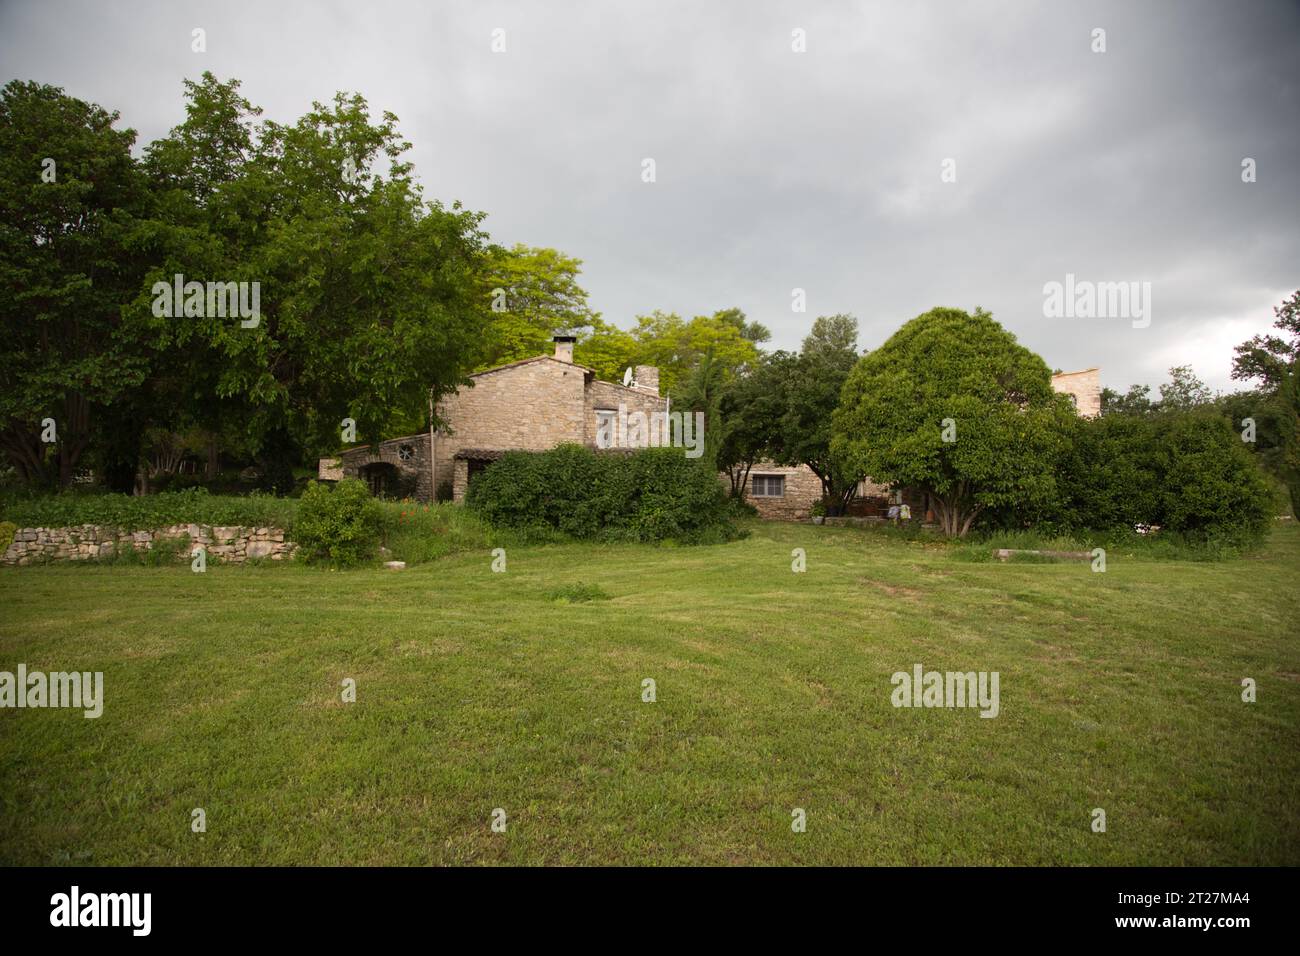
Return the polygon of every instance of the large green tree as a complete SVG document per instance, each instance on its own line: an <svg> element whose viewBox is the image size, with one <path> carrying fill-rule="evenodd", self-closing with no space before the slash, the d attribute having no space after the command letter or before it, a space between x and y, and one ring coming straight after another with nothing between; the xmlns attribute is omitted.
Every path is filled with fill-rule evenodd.
<svg viewBox="0 0 1300 956"><path fill-rule="evenodd" d="M1294 514L1300 515L1300 356L1300 289L1274 309L1276 334L1258 335L1236 347L1232 373L1234 379L1257 383L1249 399L1230 402L1227 410L1234 420L1234 427L1240 427L1241 418L1250 417L1256 421L1257 440L1254 446L1267 470L1287 485Z"/></svg>
<svg viewBox="0 0 1300 956"><path fill-rule="evenodd" d="M764 355L744 374L736 378L720 398L721 435L716 465L728 475L731 496L741 498L752 467L759 461L777 456L782 446L782 430L788 408L788 392L798 357L784 350Z"/></svg>
<svg viewBox="0 0 1300 956"><path fill-rule="evenodd" d="M676 389L685 382L707 353L726 382L758 359L759 351L753 339L746 336L746 323L740 310L728 309L707 316L699 315L687 321L674 313L655 312L638 317L636 327L630 332L635 343L629 364L653 365L659 368L661 393L677 397ZM757 334L752 328L747 331L750 336Z"/></svg>
<svg viewBox="0 0 1300 956"><path fill-rule="evenodd" d="M246 418L246 428L276 460L336 448L342 419L354 419L359 440L378 440L394 422L425 419L430 400L457 388L477 361L491 311L482 290L490 253L478 214L424 200L404 154L409 149L391 112L374 119L364 98L340 93L328 104L317 103L297 122L249 124L256 110L237 97L237 85L206 79L186 89L191 103L187 122L151 154L159 179L189 194L171 204L159 238L165 260L150 281L182 273L187 280L259 282L261 316L255 325L213 315L155 318L159 338L180 351L197 345L206 373L200 392ZM205 163L206 143L234 143L243 160L213 168ZM147 294L135 304L148 311Z"/></svg>
<svg viewBox="0 0 1300 956"><path fill-rule="evenodd" d="M581 337L589 335L599 321L599 315L589 308L586 292L578 282L582 261L551 248L535 248L518 244L508 249L495 247L491 250L483 280L484 294L492 309L492 322L488 330L480 362L484 369L550 352L553 334L562 331Z"/></svg>
<svg viewBox="0 0 1300 956"><path fill-rule="evenodd" d="M908 322L878 349L861 359L847 378L834 419L831 450L853 469L881 482L928 491L945 534L964 537L980 514L993 506L1038 505L1055 494L1054 467L1072 411L1069 400L1053 391L1049 367L978 307L973 314L954 308L936 308Z"/></svg>
<svg viewBox="0 0 1300 956"><path fill-rule="evenodd" d="M146 147L144 163L153 202L153 217L144 238L165 279L178 273L190 278L230 277L243 272L265 238L271 209L269 190L251 190L245 185L258 151L260 109L241 96L239 80L221 81L208 71L197 81L185 80L186 118L168 134ZM220 389L223 359L211 345L217 330L198 318L180 322L155 319L164 346L157 354L152 375L135 399L128 421L136 427L134 455L147 463L141 471L155 478L160 454L179 445L207 457L206 476L215 477L222 447L234 452L232 434L245 435L256 408L245 393ZM123 442L122 457L131 453L129 434L112 436L106 445ZM252 435L254 450L261 444L261 435Z"/></svg>
<svg viewBox="0 0 1300 956"><path fill-rule="evenodd" d="M143 179L131 155L135 131L114 128L118 115L39 83L12 81L0 91L0 282L5 290L0 309L0 444L26 481L69 484L91 440L97 412L129 395L148 375L149 353L144 326L123 316L121 306L138 286L145 266L131 242L144 196ZM53 419L55 443L44 442L50 431L41 423Z"/></svg>
<svg viewBox="0 0 1300 956"><path fill-rule="evenodd" d="M786 369L789 375L784 392L786 405L774 458L786 464L805 464L820 479L824 498L835 514L848 503L864 473L831 447L833 417L845 382L860 358L857 348L858 321L850 314L817 317L809 335L803 340L797 359Z"/></svg>

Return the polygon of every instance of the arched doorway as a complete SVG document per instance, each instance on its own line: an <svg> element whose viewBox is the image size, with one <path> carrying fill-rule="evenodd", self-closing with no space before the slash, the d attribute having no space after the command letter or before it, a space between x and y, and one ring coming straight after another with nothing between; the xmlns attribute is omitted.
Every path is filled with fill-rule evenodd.
<svg viewBox="0 0 1300 956"><path fill-rule="evenodd" d="M361 467L359 471L359 477L366 482L373 496L377 498L384 498L396 494L401 486L398 471L395 465L385 462L374 462Z"/></svg>

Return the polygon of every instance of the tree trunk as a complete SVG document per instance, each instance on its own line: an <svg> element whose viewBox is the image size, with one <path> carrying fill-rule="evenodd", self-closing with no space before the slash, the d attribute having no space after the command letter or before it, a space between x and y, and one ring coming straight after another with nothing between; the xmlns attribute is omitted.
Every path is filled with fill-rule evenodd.
<svg viewBox="0 0 1300 956"><path fill-rule="evenodd" d="M59 486L64 489L71 484L75 473L75 468L88 443L89 403L79 392L69 391L65 396L64 406L65 420L61 424L59 438L57 445Z"/></svg>
<svg viewBox="0 0 1300 956"><path fill-rule="evenodd" d="M982 510L984 506L973 503L965 492L964 486L960 486L947 496L941 496L932 492L932 498L942 531L947 537L962 538L966 536L975 518Z"/></svg>
<svg viewBox="0 0 1300 956"><path fill-rule="evenodd" d="M45 447L39 438L39 430L25 429L18 425L13 425L0 436L0 442L10 460L27 484L41 484L46 479L45 456Z"/></svg>

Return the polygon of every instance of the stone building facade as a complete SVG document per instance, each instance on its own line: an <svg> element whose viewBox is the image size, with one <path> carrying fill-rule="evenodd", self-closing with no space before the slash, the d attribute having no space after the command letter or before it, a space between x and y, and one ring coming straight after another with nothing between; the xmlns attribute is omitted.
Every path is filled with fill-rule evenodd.
<svg viewBox="0 0 1300 956"><path fill-rule="evenodd" d="M543 451L568 442L595 448L602 418L668 412L668 400L659 394L658 368L638 365L628 385L599 381L593 370L573 362L573 336L556 336L554 353L515 362L471 375L472 384L439 401L437 412L443 427L431 436L426 433L388 440L373 448L366 446L343 452L337 465L327 458L320 463L321 476L339 474L368 480L375 492L390 497L409 497L418 500L463 500L470 477L509 450ZM614 446L618 447L616 428Z"/></svg>

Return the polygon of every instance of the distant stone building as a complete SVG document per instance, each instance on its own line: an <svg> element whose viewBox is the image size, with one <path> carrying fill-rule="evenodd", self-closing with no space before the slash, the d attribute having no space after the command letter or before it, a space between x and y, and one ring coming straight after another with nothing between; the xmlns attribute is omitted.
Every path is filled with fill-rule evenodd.
<svg viewBox="0 0 1300 956"><path fill-rule="evenodd" d="M1101 387L1099 377L1099 369L1095 367L1079 371L1055 373L1052 378L1052 386L1055 391L1069 395L1073 398L1078 414L1083 417L1098 417L1101 413Z"/></svg>

